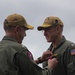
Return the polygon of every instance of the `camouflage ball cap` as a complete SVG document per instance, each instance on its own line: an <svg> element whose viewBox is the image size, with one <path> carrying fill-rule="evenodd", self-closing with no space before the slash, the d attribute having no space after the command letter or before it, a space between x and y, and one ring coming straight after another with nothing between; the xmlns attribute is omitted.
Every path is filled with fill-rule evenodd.
<svg viewBox="0 0 75 75"><path fill-rule="evenodd" d="M30 25L28 25L25 19L22 15L18 14L12 14L8 16L5 20L6 27L7 26L23 26L27 28L28 29L33 29L34 27Z"/></svg>
<svg viewBox="0 0 75 75"><path fill-rule="evenodd" d="M55 16L49 16L51 17L47 17L44 22L43 25L37 27L37 28L39 31L44 29L45 28L55 25L60 25L64 26L63 22L57 17Z"/></svg>

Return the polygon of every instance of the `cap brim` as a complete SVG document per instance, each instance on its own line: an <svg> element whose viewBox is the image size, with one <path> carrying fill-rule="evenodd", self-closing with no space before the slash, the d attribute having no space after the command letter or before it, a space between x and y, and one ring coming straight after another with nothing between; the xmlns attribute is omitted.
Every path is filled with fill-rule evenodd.
<svg viewBox="0 0 75 75"><path fill-rule="evenodd" d="M34 29L34 27L30 25L29 25L24 26L28 29L32 29L30 30Z"/></svg>
<svg viewBox="0 0 75 75"><path fill-rule="evenodd" d="M40 31L43 30L48 27L53 26L49 24L43 24L43 25L38 27L37 29Z"/></svg>

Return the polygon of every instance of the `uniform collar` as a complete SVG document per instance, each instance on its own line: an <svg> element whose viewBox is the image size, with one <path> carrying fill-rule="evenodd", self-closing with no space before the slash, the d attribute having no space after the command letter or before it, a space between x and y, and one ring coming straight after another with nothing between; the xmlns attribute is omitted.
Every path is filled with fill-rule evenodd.
<svg viewBox="0 0 75 75"><path fill-rule="evenodd" d="M55 49L59 48L66 40L67 39L63 36L62 38L57 45ZM54 46L51 44L50 48L52 48Z"/></svg>
<svg viewBox="0 0 75 75"><path fill-rule="evenodd" d="M60 47L66 40L67 39L63 36L61 40L59 42L56 48Z"/></svg>
<svg viewBox="0 0 75 75"><path fill-rule="evenodd" d="M2 40L8 40L16 42L18 41L14 38L9 36L4 36Z"/></svg>

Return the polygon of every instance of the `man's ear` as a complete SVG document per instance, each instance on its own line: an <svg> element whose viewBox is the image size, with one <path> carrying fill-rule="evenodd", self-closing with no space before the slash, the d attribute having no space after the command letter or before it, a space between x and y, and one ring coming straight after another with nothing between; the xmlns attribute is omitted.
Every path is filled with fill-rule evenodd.
<svg viewBox="0 0 75 75"><path fill-rule="evenodd" d="M15 32L18 33L19 33L20 29L20 27L18 26L15 27Z"/></svg>
<svg viewBox="0 0 75 75"><path fill-rule="evenodd" d="M59 25L56 27L56 31L59 33L61 29Z"/></svg>

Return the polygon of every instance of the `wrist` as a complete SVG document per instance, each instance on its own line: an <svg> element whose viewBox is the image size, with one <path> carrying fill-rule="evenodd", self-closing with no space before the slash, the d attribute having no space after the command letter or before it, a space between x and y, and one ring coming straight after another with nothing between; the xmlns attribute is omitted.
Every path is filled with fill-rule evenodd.
<svg viewBox="0 0 75 75"><path fill-rule="evenodd" d="M39 64L40 63L44 62L42 60L40 56L38 59Z"/></svg>

